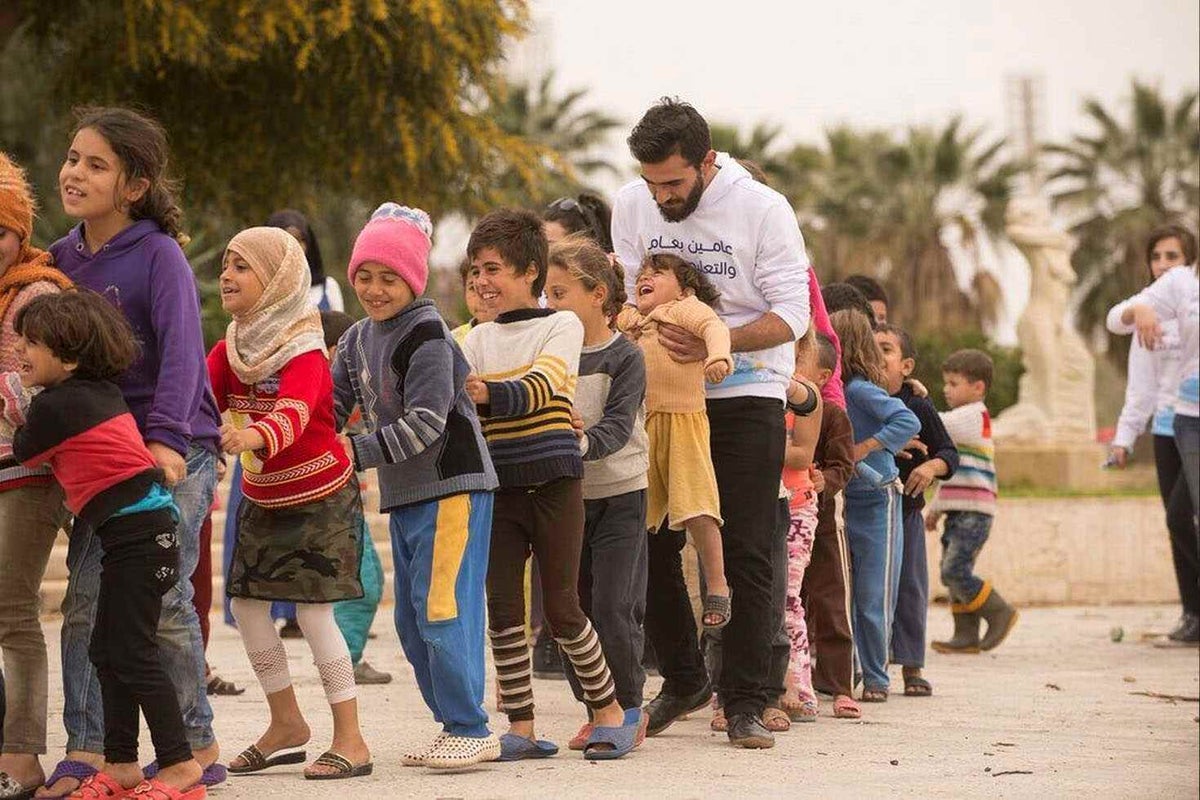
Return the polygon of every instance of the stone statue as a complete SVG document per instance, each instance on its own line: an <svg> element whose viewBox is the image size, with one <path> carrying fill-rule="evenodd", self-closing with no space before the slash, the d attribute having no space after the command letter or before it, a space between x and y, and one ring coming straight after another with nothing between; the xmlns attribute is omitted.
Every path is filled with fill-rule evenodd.
<svg viewBox="0 0 1200 800"><path fill-rule="evenodd" d="M1049 204L1038 195L1021 195L1011 199L1006 212L1006 234L1029 262L1031 277L1029 301L1018 324L1017 334L1026 370L1020 381L1018 403L997 417L994 428L995 439L1019 442L1060 442L1093 443L1095 436L1094 381L1094 359L1070 320L1069 304L1072 287L1077 280L1069 259L1076 243L1071 235L1051 228Z"/></svg>

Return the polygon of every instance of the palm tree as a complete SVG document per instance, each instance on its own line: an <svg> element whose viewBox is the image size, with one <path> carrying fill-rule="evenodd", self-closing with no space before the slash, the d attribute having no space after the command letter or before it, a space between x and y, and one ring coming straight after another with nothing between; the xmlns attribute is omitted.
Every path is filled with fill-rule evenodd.
<svg viewBox="0 0 1200 800"><path fill-rule="evenodd" d="M1059 163L1049 176L1051 193L1057 207L1074 215L1072 230L1080 242L1073 261L1080 276L1080 301L1078 323L1085 335L1100 331L1108 307L1142 288L1148 279L1142 251L1149 232L1156 226L1176 221L1194 227L1200 200L1200 126L1197 114L1197 91L1185 91L1173 104L1156 88L1133 79L1129 107L1121 119L1092 97L1085 101L1082 109L1095 131L1073 136L1068 143L1049 145L1044 149ZM1123 366L1128 346L1127 337L1110 337L1109 355Z"/></svg>
<svg viewBox="0 0 1200 800"><path fill-rule="evenodd" d="M589 90L577 87L560 95L554 85L555 73L551 69L535 82L517 82L510 85L492 114L504 132L521 136L544 150L541 174L533 176L536 196L530 197L520 187L515 175L507 174L501 178L501 185L507 187L513 203L526 205L569 194L575 194L585 187L582 181L587 176L603 172L617 173L617 168L599 153L612 130L622 125L620 120L597 109L584 107Z"/></svg>
<svg viewBox="0 0 1200 800"><path fill-rule="evenodd" d="M965 130L959 117L940 129L912 127L900 141L885 131L859 131L844 127L832 129L826 135L826 163L815 172L814 260L839 276L859 271L876 277L888 286L894 318L915 332L974 329L995 314L994 307L984 307L981 301L995 302L995 291L980 292L979 239L999 232L1016 167L1001 160L1003 141L984 142L982 130ZM949 250L943 241L951 231L964 252L973 254L966 292L960 285Z"/></svg>

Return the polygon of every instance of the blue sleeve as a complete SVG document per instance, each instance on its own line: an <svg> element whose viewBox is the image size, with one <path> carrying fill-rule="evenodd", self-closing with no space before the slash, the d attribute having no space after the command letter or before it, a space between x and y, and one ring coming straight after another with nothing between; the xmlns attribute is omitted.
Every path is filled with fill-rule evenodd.
<svg viewBox="0 0 1200 800"><path fill-rule="evenodd" d="M879 424L879 430L862 438L874 438L880 442L884 449L894 454L900 451L920 430L920 423L917 418L900 399L890 396L884 389L866 380L857 380L852 382L854 392L864 411Z"/></svg>

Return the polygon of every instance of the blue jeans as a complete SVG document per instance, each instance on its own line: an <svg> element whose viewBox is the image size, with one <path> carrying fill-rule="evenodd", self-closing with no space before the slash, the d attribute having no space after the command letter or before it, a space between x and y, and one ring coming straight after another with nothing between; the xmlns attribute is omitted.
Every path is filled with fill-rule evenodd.
<svg viewBox="0 0 1200 800"><path fill-rule="evenodd" d="M193 446L186 455L187 476L171 490L180 514L178 527L180 575L177 584L163 596L157 636L163 664L177 693L190 746L195 750L207 748L215 742L212 726L213 714L206 695L204 650L198 617L192 603L193 591L190 579L198 564L200 529L212 503L216 478L214 453ZM61 639L64 698L63 722L68 734L67 751L104 752L104 717L99 683L88 653L97 607L103 550L93 529L77 521L70 539L67 557L69 580L62 606L63 620Z"/></svg>
<svg viewBox="0 0 1200 800"><path fill-rule="evenodd" d="M925 659L925 645L928 604L928 571L924 532L924 519L920 508L903 512L903 543L899 587L891 640L892 654L892 663L907 667L923 668Z"/></svg>
<svg viewBox="0 0 1200 800"><path fill-rule="evenodd" d="M940 565L941 580L949 591L952 604L967 605L977 598L984 587L984 581L974 574L974 564L988 538L994 517L989 514L971 511L946 511L941 541L943 549Z"/></svg>
<svg viewBox="0 0 1200 800"><path fill-rule="evenodd" d="M1176 442L1182 463L1183 472L1194 512L1200 508L1200 417L1191 417L1176 413L1174 420L1174 432Z"/></svg>
<svg viewBox="0 0 1200 800"><path fill-rule="evenodd" d="M403 650L412 667L423 699L444 730L454 735L479 738L489 735L488 716L482 707L485 669L485 584L488 569L493 502L492 492L474 492L406 506L390 511L395 597L394 619Z"/></svg>

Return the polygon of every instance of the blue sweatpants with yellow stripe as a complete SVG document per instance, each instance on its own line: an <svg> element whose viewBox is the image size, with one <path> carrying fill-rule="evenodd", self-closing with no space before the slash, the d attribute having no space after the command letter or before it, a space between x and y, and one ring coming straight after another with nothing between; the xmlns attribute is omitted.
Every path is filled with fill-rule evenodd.
<svg viewBox="0 0 1200 800"><path fill-rule="evenodd" d="M421 694L437 721L452 735L480 737L488 735L488 718L483 706L485 671L485 585L489 556L493 498L490 492L472 492L403 507L390 512L390 529L394 564L395 624L405 655L413 667Z"/></svg>

